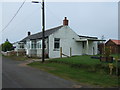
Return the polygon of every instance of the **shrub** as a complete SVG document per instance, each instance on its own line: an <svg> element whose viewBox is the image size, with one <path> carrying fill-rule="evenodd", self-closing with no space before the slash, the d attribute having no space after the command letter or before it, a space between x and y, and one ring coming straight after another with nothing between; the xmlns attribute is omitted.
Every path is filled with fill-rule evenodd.
<svg viewBox="0 0 120 90"><path fill-rule="evenodd" d="M1 45L2 49L2 51L7 52L5 51L10 51L14 49L12 44L8 41L7 41Z"/></svg>

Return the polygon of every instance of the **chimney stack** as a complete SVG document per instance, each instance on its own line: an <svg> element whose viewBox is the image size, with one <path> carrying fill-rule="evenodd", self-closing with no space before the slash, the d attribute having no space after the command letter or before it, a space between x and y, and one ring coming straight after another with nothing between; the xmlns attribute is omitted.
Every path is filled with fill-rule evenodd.
<svg viewBox="0 0 120 90"><path fill-rule="evenodd" d="M69 26L68 25L68 21L66 16L63 21L63 25Z"/></svg>
<svg viewBox="0 0 120 90"><path fill-rule="evenodd" d="M28 35L28 36L32 34L31 33L29 30Z"/></svg>

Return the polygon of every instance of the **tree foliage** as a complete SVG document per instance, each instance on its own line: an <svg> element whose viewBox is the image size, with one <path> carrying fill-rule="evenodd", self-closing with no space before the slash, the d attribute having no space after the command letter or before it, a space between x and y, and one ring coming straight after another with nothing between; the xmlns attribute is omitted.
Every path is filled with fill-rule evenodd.
<svg viewBox="0 0 120 90"><path fill-rule="evenodd" d="M4 52L13 50L13 45L8 41L7 41L1 45L2 49L3 52L4 50Z"/></svg>
<svg viewBox="0 0 120 90"><path fill-rule="evenodd" d="M110 48L111 47L107 46L105 48L105 56L108 57L110 56L111 52L110 53Z"/></svg>

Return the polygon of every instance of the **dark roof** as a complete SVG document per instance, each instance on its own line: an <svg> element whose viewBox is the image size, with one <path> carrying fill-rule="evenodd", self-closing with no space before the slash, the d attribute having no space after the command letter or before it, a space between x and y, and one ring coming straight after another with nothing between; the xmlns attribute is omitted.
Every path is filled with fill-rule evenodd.
<svg viewBox="0 0 120 90"><path fill-rule="evenodd" d="M26 37L19 42L24 42L28 39L32 39L30 40L35 39L41 39L42 37L42 32L38 32L40 33L33 34ZM58 30L62 27L64 26L62 25L60 26L46 30L45 31L45 38L52 34L53 33Z"/></svg>
<svg viewBox="0 0 120 90"><path fill-rule="evenodd" d="M87 36L78 35L79 37L84 38L88 38L95 39L99 39L97 37L93 37Z"/></svg>

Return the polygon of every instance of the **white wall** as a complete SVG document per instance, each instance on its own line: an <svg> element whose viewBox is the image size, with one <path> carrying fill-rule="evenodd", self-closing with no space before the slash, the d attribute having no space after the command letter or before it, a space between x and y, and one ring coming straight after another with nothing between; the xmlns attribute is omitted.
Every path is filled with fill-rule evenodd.
<svg viewBox="0 0 120 90"><path fill-rule="evenodd" d="M13 46L15 47L14 50L15 51L19 50L18 49L18 43L14 43Z"/></svg>
<svg viewBox="0 0 120 90"><path fill-rule="evenodd" d="M14 48L14 51L24 51L25 50L25 46L27 45L23 44L24 46L24 48L20 48L20 42L17 42L12 45L17 48Z"/></svg>
<svg viewBox="0 0 120 90"><path fill-rule="evenodd" d="M25 50L26 48L26 54L29 55L30 44L30 40L28 40L27 39L26 44Z"/></svg>
<svg viewBox="0 0 120 90"><path fill-rule="evenodd" d="M54 38L60 38L60 47L62 47L62 49L63 53L69 56L70 54L70 46L72 49L72 55L81 55L82 53L82 48L80 44L82 42L77 42L74 40L79 38L77 34L71 29L70 30L69 26L65 26L63 27L57 31L53 33L53 34L49 36L49 57L52 58L59 58L60 56L60 51L54 51Z"/></svg>
<svg viewBox="0 0 120 90"><path fill-rule="evenodd" d="M89 47L88 54L91 55L95 54L96 56L98 48L97 43L97 41L89 41ZM94 46L94 51L93 49ZM93 54L93 52L94 52L94 53Z"/></svg>

